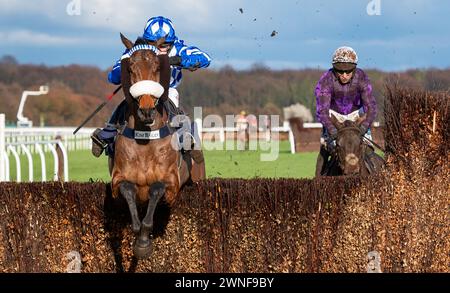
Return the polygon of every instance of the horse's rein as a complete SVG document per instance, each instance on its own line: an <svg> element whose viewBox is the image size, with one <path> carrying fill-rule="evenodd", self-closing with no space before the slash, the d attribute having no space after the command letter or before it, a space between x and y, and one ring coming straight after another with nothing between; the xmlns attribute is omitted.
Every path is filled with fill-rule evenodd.
<svg viewBox="0 0 450 293"><path fill-rule="evenodd" d="M355 131L359 133L361 133L361 131L358 127L354 126L348 126L338 129L338 133L340 133L348 131Z"/></svg>
<svg viewBox="0 0 450 293"><path fill-rule="evenodd" d="M385 149L384 149L380 146L377 144L372 140L364 136L363 135L363 139L364 139L372 144L379 149L384 153L386 152Z"/></svg>
<svg viewBox="0 0 450 293"><path fill-rule="evenodd" d="M361 131L359 127L355 126L348 126L338 129L338 134L341 134L348 131L353 131L359 133L357 134L361 134ZM339 148L339 146L336 140L336 149L335 151L337 156L339 157L339 152L337 151ZM340 167L343 168L342 164L341 159L339 159L337 160ZM362 148L363 142L363 140L362 139L360 144ZM362 135L363 137L365 136L363 135Z"/></svg>
<svg viewBox="0 0 450 293"><path fill-rule="evenodd" d="M143 95L139 96L135 98L133 96L133 100L137 103L139 104L140 102L140 100ZM152 99L156 100L155 101L155 108L159 103L160 98L158 98L152 96Z"/></svg>

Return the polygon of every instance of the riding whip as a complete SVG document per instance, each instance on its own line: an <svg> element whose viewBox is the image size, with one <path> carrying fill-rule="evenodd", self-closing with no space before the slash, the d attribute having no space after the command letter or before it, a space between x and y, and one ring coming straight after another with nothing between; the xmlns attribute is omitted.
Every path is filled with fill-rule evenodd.
<svg viewBox="0 0 450 293"><path fill-rule="evenodd" d="M94 116L103 108L122 87L122 84L115 89L113 93L108 96L107 97L106 101L102 102L96 109L93 113L89 115L81 125L77 127L73 133L75 135L78 131L81 128Z"/></svg>
<svg viewBox="0 0 450 293"><path fill-rule="evenodd" d="M380 150L384 153L386 152L382 147L377 144L372 140L364 136L363 135L363 139L365 139L367 141L371 143Z"/></svg>

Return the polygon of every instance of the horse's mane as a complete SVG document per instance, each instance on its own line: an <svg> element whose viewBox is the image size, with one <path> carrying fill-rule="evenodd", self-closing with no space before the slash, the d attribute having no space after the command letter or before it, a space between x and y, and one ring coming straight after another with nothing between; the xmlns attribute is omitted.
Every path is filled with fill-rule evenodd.
<svg viewBox="0 0 450 293"><path fill-rule="evenodd" d="M349 120L345 120L343 124L343 127L349 127L356 126L356 122Z"/></svg>
<svg viewBox="0 0 450 293"><path fill-rule="evenodd" d="M138 37L135 42L134 45L134 46L139 45L147 45L149 42L143 38L142 37Z"/></svg>

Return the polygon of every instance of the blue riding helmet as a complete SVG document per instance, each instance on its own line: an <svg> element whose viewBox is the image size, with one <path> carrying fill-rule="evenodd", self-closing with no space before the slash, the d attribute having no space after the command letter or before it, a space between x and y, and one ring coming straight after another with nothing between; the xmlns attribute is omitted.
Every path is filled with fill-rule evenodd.
<svg viewBox="0 0 450 293"><path fill-rule="evenodd" d="M166 43L173 43L177 39L173 25L170 19L166 18L162 16L156 16L158 17L153 17L148 20L145 27L144 31L143 38L149 41L156 41L161 38L165 37Z"/></svg>

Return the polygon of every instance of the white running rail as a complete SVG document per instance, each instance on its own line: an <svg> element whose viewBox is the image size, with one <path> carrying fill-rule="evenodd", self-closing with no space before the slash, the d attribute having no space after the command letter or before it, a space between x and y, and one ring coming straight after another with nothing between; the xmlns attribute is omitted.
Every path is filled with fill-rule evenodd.
<svg viewBox="0 0 450 293"><path fill-rule="evenodd" d="M33 168L34 163L33 154L38 154L41 164L41 181L47 181L45 152L51 152L54 162L52 180L63 180L67 182L69 180L68 163L68 150L74 150L91 149L91 144L90 135L94 129L82 129L75 137L72 133L75 127L51 128L50 127L44 128L5 128L5 115L0 113L0 182L5 181L10 181L10 156L14 158L16 166L16 176L15 181L22 182L21 155L25 155L28 165L28 179L31 183L34 179ZM60 163L64 163L59 176ZM59 149L61 154L57 155Z"/></svg>

